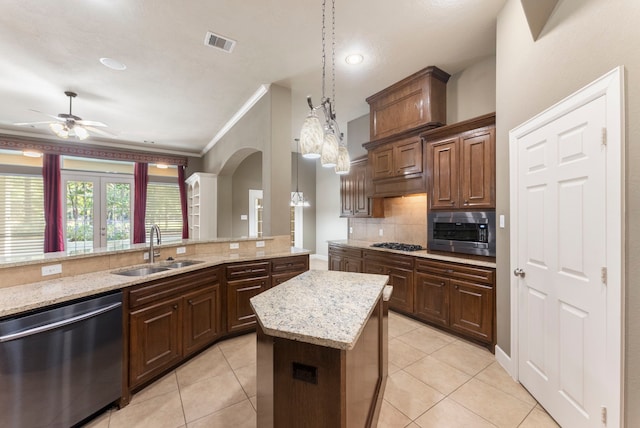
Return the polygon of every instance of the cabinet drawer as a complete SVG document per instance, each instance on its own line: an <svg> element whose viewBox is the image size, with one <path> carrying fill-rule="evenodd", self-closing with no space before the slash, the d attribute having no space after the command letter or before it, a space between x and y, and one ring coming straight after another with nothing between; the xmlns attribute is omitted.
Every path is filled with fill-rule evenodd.
<svg viewBox="0 0 640 428"><path fill-rule="evenodd" d="M362 258L363 251L361 249L350 247L345 247L337 245L329 245L329 252L333 255L337 256L354 258L358 259Z"/></svg>
<svg viewBox="0 0 640 428"><path fill-rule="evenodd" d="M271 261L271 273L276 274L282 272L289 272L293 271L298 272L303 272L308 270L308 256L301 256L299 257L292 257L277 259Z"/></svg>
<svg viewBox="0 0 640 428"><path fill-rule="evenodd" d="M300 275L300 272L282 272L284 273L273 274L272 277L271 286L274 287L296 276Z"/></svg>
<svg viewBox="0 0 640 428"><path fill-rule="evenodd" d="M422 272L435 275L443 275L447 277L461 279L475 283L485 284L490 286L494 285L495 273L494 269L464 265L453 263L421 259L416 260L416 271Z"/></svg>
<svg viewBox="0 0 640 428"><path fill-rule="evenodd" d="M384 251L366 250L364 253L364 258L365 264L370 265L377 263L383 265L401 269L406 269L413 270L414 266L414 257Z"/></svg>
<svg viewBox="0 0 640 428"><path fill-rule="evenodd" d="M172 277L157 280L137 286L131 287L129 297L129 307L134 308L154 302L162 300L178 295L193 291L198 288L213 284L218 283L220 279L220 268L212 268L195 271Z"/></svg>
<svg viewBox="0 0 640 428"><path fill-rule="evenodd" d="M227 266L226 269L226 278L228 281L245 278L253 278L267 276L270 274L270 262L265 262L239 263Z"/></svg>

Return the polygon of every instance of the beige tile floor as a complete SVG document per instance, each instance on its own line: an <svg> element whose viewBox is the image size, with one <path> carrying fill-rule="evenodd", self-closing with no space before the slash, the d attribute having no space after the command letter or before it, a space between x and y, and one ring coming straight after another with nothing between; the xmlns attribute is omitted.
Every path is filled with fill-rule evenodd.
<svg viewBox="0 0 640 428"><path fill-rule="evenodd" d="M389 324L389 375L378 425L379 428L515 427L524 428L541 428L558 426L537 403L522 386L512 380L488 351L399 314L391 313ZM85 425L92 428L132 428L136 427L171 428L256 428L256 339L253 333L220 342L133 396L131 403L120 411L112 408ZM310 266L326 269L326 262Z"/></svg>

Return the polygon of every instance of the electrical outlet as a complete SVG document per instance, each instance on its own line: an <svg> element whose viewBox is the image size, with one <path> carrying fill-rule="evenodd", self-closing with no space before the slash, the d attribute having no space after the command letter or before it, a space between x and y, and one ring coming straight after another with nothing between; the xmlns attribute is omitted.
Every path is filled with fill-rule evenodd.
<svg viewBox="0 0 640 428"><path fill-rule="evenodd" d="M245 214L241 214L240 219L244 221L248 220L248 216Z"/></svg>
<svg viewBox="0 0 640 428"><path fill-rule="evenodd" d="M185 254L186 252L186 247L177 247L176 250L176 254Z"/></svg>
<svg viewBox="0 0 640 428"><path fill-rule="evenodd" d="M229 248L233 250L234 249L239 249L239 243L230 243L230 247Z"/></svg>
<svg viewBox="0 0 640 428"><path fill-rule="evenodd" d="M352 234L353 232L353 227L349 227L349 233Z"/></svg>
<svg viewBox="0 0 640 428"><path fill-rule="evenodd" d="M42 274L42 276L46 276L51 275L58 274L62 273L62 265L60 264L56 264L54 265L42 266L41 270Z"/></svg>
<svg viewBox="0 0 640 428"><path fill-rule="evenodd" d="M261 247L265 247L265 242L263 241L256 241L256 247L261 248Z"/></svg>
<svg viewBox="0 0 640 428"><path fill-rule="evenodd" d="M143 253L143 260L149 260L149 254L150 253L147 252Z"/></svg>
<svg viewBox="0 0 640 428"><path fill-rule="evenodd" d="M383 235L383 230L381 227L379 230L379 236L382 237Z"/></svg>

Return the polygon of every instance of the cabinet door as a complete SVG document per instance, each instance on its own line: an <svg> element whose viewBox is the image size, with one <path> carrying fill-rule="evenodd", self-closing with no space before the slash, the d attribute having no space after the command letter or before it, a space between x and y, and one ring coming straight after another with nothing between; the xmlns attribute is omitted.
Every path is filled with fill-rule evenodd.
<svg viewBox="0 0 640 428"><path fill-rule="evenodd" d="M352 258L348 257L343 257L342 262L341 271L361 273L362 271L362 261L359 259Z"/></svg>
<svg viewBox="0 0 640 428"><path fill-rule="evenodd" d="M428 198L430 202L430 207L434 209L447 209L458 208L458 197L459 193L458 174L459 163L458 154L458 138L454 138L432 143L429 146L429 162L431 171L430 186Z"/></svg>
<svg viewBox="0 0 640 428"><path fill-rule="evenodd" d="M415 278L415 313L418 318L444 326L449 326L449 279L421 273L416 273Z"/></svg>
<svg viewBox="0 0 640 428"><path fill-rule="evenodd" d="M222 333L221 324L222 323L221 314L220 285L216 285L187 295L183 298L184 310L183 330L184 352L185 356L202 348L211 342Z"/></svg>
<svg viewBox="0 0 640 428"><path fill-rule="evenodd" d="M180 330L181 306L181 298L176 298L130 313L130 386L136 386L149 379L181 360L182 356L181 351L182 347Z"/></svg>
<svg viewBox="0 0 640 428"><path fill-rule="evenodd" d="M393 160L395 169L394 174L396 176L400 176L423 172L423 162L422 141L420 137L414 137L405 140L399 141L393 144Z"/></svg>
<svg viewBox="0 0 640 428"><path fill-rule="evenodd" d="M461 149L461 173L460 202L464 208L495 208L495 200L493 183L495 182L495 143L494 128L480 134L462 138Z"/></svg>
<svg viewBox="0 0 640 428"><path fill-rule="evenodd" d="M258 278L233 281L227 283L227 332L246 330L255 327L256 322L255 315L250 305L250 298L266 290L269 286L269 277Z"/></svg>
<svg viewBox="0 0 640 428"><path fill-rule="evenodd" d="M450 283L451 303L451 328L470 337L489 343L493 342L493 288L451 279Z"/></svg>
<svg viewBox="0 0 640 428"><path fill-rule="evenodd" d="M340 216L345 217L350 216L354 214L354 209L353 186L354 182L351 171L348 175L342 175L340 178L340 189L341 207Z"/></svg>
<svg viewBox="0 0 640 428"><path fill-rule="evenodd" d="M389 304L389 308L409 313L412 313L414 309L414 299L413 272L401 269L390 268L387 273L389 276L389 285L393 285L393 290Z"/></svg>
<svg viewBox="0 0 640 428"><path fill-rule="evenodd" d="M385 145L384 147L373 150L370 157L372 172L372 176L373 180L389 178L395 176L393 157L393 147L390 145Z"/></svg>
<svg viewBox="0 0 640 428"><path fill-rule="evenodd" d="M368 216L371 214L369 206L369 199L367 196L366 180L367 182L366 170L367 172L366 165L359 165L353 166L352 164L352 171L350 174L352 181L353 214L359 216Z"/></svg>
<svg viewBox="0 0 640 428"><path fill-rule="evenodd" d="M329 252L328 263L328 270L335 271L341 271L342 269L342 258L339 256L333 255Z"/></svg>

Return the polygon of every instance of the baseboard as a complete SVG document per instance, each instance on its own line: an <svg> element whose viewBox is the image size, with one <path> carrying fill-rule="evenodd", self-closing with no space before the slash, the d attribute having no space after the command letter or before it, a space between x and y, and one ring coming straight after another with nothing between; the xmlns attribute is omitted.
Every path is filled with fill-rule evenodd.
<svg viewBox="0 0 640 428"><path fill-rule="evenodd" d="M497 344L495 347L495 356L496 360L514 380L518 380L514 369L513 364L511 357L506 354Z"/></svg>
<svg viewBox="0 0 640 428"><path fill-rule="evenodd" d="M310 259L326 261L328 262L328 256L319 254L311 254L310 257Z"/></svg>

